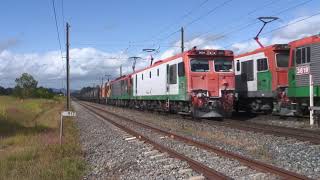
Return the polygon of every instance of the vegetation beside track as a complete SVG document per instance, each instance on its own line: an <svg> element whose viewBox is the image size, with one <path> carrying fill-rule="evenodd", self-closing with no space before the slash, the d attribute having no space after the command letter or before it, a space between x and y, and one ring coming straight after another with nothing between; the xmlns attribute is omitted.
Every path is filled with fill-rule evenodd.
<svg viewBox="0 0 320 180"><path fill-rule="evenodd" d="M80 179L83 175L87 166L82 156L78 133L73 119L65 119L64 142L62 146L59 145L59 123L60 117L59 113L63 108L64 104L62 98L56 98L52 100L44 99L28 99L22 100L8 96L0 96L0 179Z"/></svg>

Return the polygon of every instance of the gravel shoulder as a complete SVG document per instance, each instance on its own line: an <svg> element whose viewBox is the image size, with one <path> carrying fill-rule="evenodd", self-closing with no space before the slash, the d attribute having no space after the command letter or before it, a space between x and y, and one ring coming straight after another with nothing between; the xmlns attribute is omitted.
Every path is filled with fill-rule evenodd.
<svg viewBox="0 0 320 180"><path fill-rule="evenodd" d="M198 173L191 170L187 163L170 157L167 154L159 152L150 145L136 139L109 123L101 120L100 118L92 114L87 111L77 103L72 103L77 113L77 124L80 131L80 139L85 158L89 165L89 169L84 179L160 179L188 179L189 177L200 176Z"/></svg>
<svg viewBox="0 0 320 180"><path fill-rule="evenodd" d="M256 133L228 128L220 126L216 126L209 123L200 122L196 122L189 119L184 119L175 115L167 115L150 112L146 112L129 109L110 106L99 105L107 110L118 113L141 122L145 122L162 128L212 145L258 160L298 173L302 174L315 179L320 179L320 146L311 144L307 142L303 142L292 138L280 137L260 133Z"/></svg>
<svg viewBox="0 0 320 180"><path fill-rule="evenodd" d="M310 126L309 118L301 117L284 117L267 115L260 115L256 116L249 119L246 121L263 124L280 126L294 128L298 128L312 130L319 133L320 132L320 128L316 125L313 127Z"/></svg>

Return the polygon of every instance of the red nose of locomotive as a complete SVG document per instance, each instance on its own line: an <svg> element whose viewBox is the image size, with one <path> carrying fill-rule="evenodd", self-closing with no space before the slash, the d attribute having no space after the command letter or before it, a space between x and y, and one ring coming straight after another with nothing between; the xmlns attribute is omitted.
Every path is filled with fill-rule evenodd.
<svg viewBox="0 0 320 180"><path fill-rule="evenodd" d="M234 73L228 74L221 74L219 75L219 79L220 91L229 90L234 90L235 88L235 82Z"/></svg>
<svg viewBox="0 0 320 180"><path fill-rule="evenodd" d="M232 51L222 50L195 50L190 56L190 84L189 89L191 92L200 90L207 91L207 95L210 97L221 97L221 90L234 90L234 83L233 60L233 55Z"/></svg>
<svg viewBox="0 0 320 180"><path fill-rule="evenodd" d="M196 116L201 117L221 117L229 115L232 111L234 98L233 93L235 85L234 77L233 64L233 55L232 51L222 50L197 50L189 55L190 61L189 84L188 89L191 94L191 99L193 110L193 112L196 112Z"/></svg>

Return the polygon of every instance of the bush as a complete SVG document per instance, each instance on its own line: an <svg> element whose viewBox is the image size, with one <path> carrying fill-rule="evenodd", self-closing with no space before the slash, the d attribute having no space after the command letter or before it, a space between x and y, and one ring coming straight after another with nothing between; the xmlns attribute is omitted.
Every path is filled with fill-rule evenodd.
<svg viewBox="0 0 320 180"><path fill-rule="evenodd" d="M34 93L34 97L38 98L42 98L51 99L54 97L54 96L55 95L46 88L40 87L36 89Z"/></svg>
<svg viewBox="0 0 320 180"><path fill-rule="evenodd" d="M55 95L52 90L42 87L37 87L38 82L33 78L33 76L27 73L23 73L20 77L15 80L16 84L16 85L13 91L13 95L20 98L24 99L25 98L30 98L32 97L37 98L41 98L52 99L54 96ZM1 94L1 90L0 88L0 92Z"/></svg>

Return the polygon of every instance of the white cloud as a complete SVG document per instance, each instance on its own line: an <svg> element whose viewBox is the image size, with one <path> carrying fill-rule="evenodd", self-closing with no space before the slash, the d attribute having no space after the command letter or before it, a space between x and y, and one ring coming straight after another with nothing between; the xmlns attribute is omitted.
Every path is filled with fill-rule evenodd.
<svg viewBox="0 0 320 180"><path fill-rule="evenodd" d="M300 17L295 19L284 23L280 26L284 26L288 24L292 24L276 31L269 37L268 38L264 37L260 38L260 42L261 41L263 45L279 44L283 43L287 43L294 40L301 39L301 38L313 35L318 34L320 33L320 16L315 16L307 20L299 21L307 17ZM231 45L231 49L237 54L250 51L255 49L259 47L257 43L253 40L251 40L246 42L240 43L235 43Z"/></svg>
<svg viewBox="0 0 320 180"><path fill-rule="evenodd" d="M5 86L14 86L14 79L20 76L24 72L30 73L38 80L40 85L52 87L61 87L61 80L65 78L65 61L61 59L60 51L52 51L41 54L35 53L27 53L23 54L15 53L5 50L0 53L0 85ZM123 69L128 69L127 66L131 66L131 62L128 62L127 55L120 53L108 53L92 48L75 48L70 50L70 76L73 81L72 88L79 88L85 85L92 85L92 83L99 83L98 78L106 74L110 74L114 77L118 76L119 72L119 66L123 64Z"/></svg>
<svg viewBox="0 0 320 180"><path fill-rule="evenodd" d="M259 48L259 46L255 40L251 40L246 42L240 43L236 43L232 44L230 49L234 51L236 54L237 52L237 54L246 52ZM266 38L260 38L259 41L264 45L268 44L268 39Z"/></svg>
<svg viewBox="0 0 320 180"><path fill-rule="evenodd" d="M218 45L210 43L210 41L218 37L214 36L206 36L204 37L197 37L185 42L184 44L185 48L185 50L187 50L191 49L195 46L199 49L221 49L222 47ZM178 41L174 43L172 48L170 48L163 52L159 57L162 59L172 56L181 52L181 48L179 47L181 43L181 41Z"/></svg>
<svg viewBox="0 0 320 180"><path fill-rule="evenodd" d="M274 33L271 40L271 43L286 43L286 42L298 39L320 33L320 16L313 16L315 17L305 20L302 19L307 18L305 17L300 17L288 22L287 24L293 24L291 25L286 27ZM298 22L299 20L303 20L303 21Z"/></svg>
<svg viewBox="0 0 320 180"><path fill-rule="evenodd" d="M51 51L44 53L15 53L7 49L18 42L13 39L0 42L0 85L9 86L14 86L14 79L18 77L24 72L30 73L39 81L39 85L43 85L49 87L61 87L61 79L65 79L65 61L61 59L60 51ZM92 85L92 83L98 83L98 76L100 79L102 75L109 74L113 75L113 78L118 77L119 73L119 66L123 63L123 73L126 74L132 72L132 61L127 59L128 55L120 51L111 53L88 47L89 48L74 48L70 50L70 68L72 82L71 85L72 88L80 88L87 85ZM270 37L259 38L262 43L266 45L277 43L286 43L292 40L320 33L320 16L315 17L295 24L274 32ZM197 37L185 42L185 51L195 46L199 49L221 49L224 47L216 44L212 40L223 38L215 35L211 35L203 37ZM257 43L253 40L242 43L236 43L232 44L231 49L238 53L249 51L258 47ZM166 50L160 54L154 56L155 60L167 58L176 54L180 53L180 40L172 44L173 47ZM144 68L150 63L149 59L137 60L136 69ZM304 16L283 24L292 23L304 18ZM139 54L137 56L143 57L147 54Z"/></svg>

